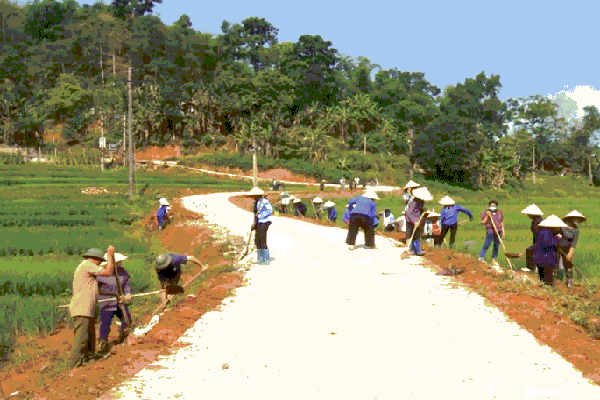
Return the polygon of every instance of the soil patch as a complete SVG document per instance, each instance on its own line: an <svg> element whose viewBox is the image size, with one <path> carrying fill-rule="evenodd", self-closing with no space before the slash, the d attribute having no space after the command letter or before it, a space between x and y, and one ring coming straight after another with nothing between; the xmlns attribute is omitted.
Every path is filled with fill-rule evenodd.
<svg viewBox="0 0 600 400"><path fill-rule="evenodd" d="M162 160L170 158L177 158L181 156L181 151L180 146L167 146L163 147L151 146L140 150L136 150L135 155L136 160Z"/></svg>

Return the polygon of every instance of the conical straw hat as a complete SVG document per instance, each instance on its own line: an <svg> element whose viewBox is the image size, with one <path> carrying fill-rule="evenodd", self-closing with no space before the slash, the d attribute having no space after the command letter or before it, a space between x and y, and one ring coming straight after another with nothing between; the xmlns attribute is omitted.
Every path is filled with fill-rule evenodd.
<svg viewBox="0 0 600 400"><path fill-rule="evenodd" d="M410 188L416 188L421 187L421 185L417 183L412 180L410 180L404 187L405 189Z"/></svg>
<svg viewBox="0 0 600 400"><path fill-rule="evenodd" d="M300 199L296 198L294 198L293 203L299 203L302 201Z"/></svg>
<svg viewBox="0 0 600 400"><path fill-rule="evenodd" d="M434 211L429 212L427 216L427 218L434 218L439 217L442 215L438 213L433 210Z"/></svg>
<svg viewBox="0 0 600 400"><path fill-rule="evenodd" d="M572 211L566 215L565 216L563 219L566 218L580 218L583 220L587 220L587 217L586 217L582 214L576 210L574 210Z"/></svg>
<svg viewBox="0 0 600 400"><path fill-rule="evenodd" d="M413 196L422 200L426 201L430 201L434 198L433 197L426 187L419 187L413 191Z"/></svg>
<svg viewBox="0 0 600 400"><path fill-rule="evenodd" d="M533 204L531 204L523 210L522 211L521 213L523 214L532 215L537 215L541 216L544 214L543 213L537 205Z"/></svg>
<svg viewBox="0 0 600 400"><path fill-rule="evenodd" d="M328 208L336 206L334 205L336 204L332 202L332 201L328 201L324 203L324 207Z"/></svg>
<svg viewBox="0 0 600 400"><path fill-rule="evenodd" d="M314 203L322 203L322 199L319 197L315 197L313 200Z"/></svg>
<svg viewBox="0 0 600 400"><path fill-rule="evenodd" d="M539 225L541 227L562 228L567 226L560 218L555 215L551 215L542 221Z"/></svg>
<svg viewBox="0 0 600 400"><path fill-rule="evenodd" d="M264 194L264 191L257 187L253 187L245 196L259 196Z"/></svg>
<svg viewBox="0 0 600 400"><path fill-rule="evenodd" d="M455 203L455 201L451 198L448 196L446 196L441 199L440 198L439 204L444 205L454 205Z"/></svg>

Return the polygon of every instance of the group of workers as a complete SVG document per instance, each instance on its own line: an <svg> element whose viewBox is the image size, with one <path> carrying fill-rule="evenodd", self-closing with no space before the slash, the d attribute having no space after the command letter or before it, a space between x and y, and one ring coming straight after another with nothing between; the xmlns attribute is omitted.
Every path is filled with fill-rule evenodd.
<svg viewBox="0 0 600 400"><path fill-rule="evenodd" d="M292 214L295 216L306 216L307 214L308 208L304 201L286 192L280 192L279 201L276 207L279 213L284 214ZM311 203L314 215L316 219L321 220L323 215L326 215L327 221L331 223L336 223L338 215L333 202L329 200L324 203L322 197L317 196L312 199Z"/></svg>
<svg viewBox="0 0 600 400"><path fill-rule="evenodd" d="M73 282L73 295L68 308L74 320L74 341L70 365L74 368L106 354L111 349L108 340L111 322L116 315L121 321L118 343L124 341L131 327L131 316L126 303L131 300L131 277L122 264L128 257L115 251L111 244L105 253L98 249L89 249L75 271ZM579 237L579 225L588 218L574 209L561 219L553 215L543 220L543 212L533 203L521 212L530 218L533 243L526 251L526 272L538 270L540 281L553 286L556 272L564 268L568 287L572 287L573 269L572 259ZM411 180L405 185L403 195L405 206L402 217L396 220L390 210L386 209L383 214L385 230L405 231L410 253L423 256L420 240L422 236L432 235L435 247L439 249L450 231L449 246L451 250L455 244L458 227L458 213L465 213L472 222L473 214L448 196L443 197L439 202L442 207L440 214L426 209L425 203L434 199L428 189ZM362 228L365 238L365 249L376 249L374 231L379 223L376 201L380 198L372 188L367 188L366 192L350 199L341 220L349 226L346 241L350 250L355 250L358 231ZM251 228L255 233L255 243L257 250L257 263L263 265L269 264L271 259L267 243L267 232L272 222L273 208L266 195L259 187L255 187L245 195L254 199L253 208L254 220ZM161 287L161 300L165 303L170 299L181 278L181 265L192 262L204 268L196 256L165 253L155 257L155 267ZM492 199L481 216L481 222L486 228L485 240L478 257L483 261L487 251L492 244L492 265L496 266L500 240L505 237L504 216L498 208L498 201ZM291 201L294 215L305 216L307 207L301 200L283 192L279 203L282 213L287 213ZM328 220L335 223L337 216L334 202L328 201L321 207L322 199L316 196L312 201L317 219L323 209L327 210ZM159 228L163 229L168 218L169 202L160 196L157 217ZM95 330L96 304L100 300L100 325L99 329L100 353L95 352L96 334Z"/></svg>
<svg viewBox="0 0 600 400"><path fill-rule="evenodd" d="M122 343L129 333L132 323L131 315L127 303L132 299L131 288L131 276L122 264L129 257L115 251L114 246L110 245L105 253L99 249L92 248L82 255L83 260L75 270L73 282L73 295L68 309L74 321L74 342L71 353L70 367L75 368L102 357L110 352L110 345L108 341L112 319L117 316L121 323L117 343ZM205 269L195 256L167 253L155 257L155 268L161 287L161 299L163 303L172 298L173 292L177 292L178 286L181 276L181 265L192 262ZM95 327L97 312L101 318L98 333L100 348L96 353L96 331ZM99 307L98 313L96 308L97 302Z"/></svg>

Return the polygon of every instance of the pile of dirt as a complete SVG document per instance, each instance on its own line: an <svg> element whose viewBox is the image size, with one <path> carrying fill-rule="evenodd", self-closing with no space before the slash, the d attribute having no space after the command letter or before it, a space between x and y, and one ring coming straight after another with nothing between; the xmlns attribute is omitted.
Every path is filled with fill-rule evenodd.
<svg viewBox="0 0 600 400"><path fill-rule="evenodd" d="M274 169L262 172L259 172L259 177L264 179L268 179L282 181L298 182L307 183L316 183L316 180L314 178L306 177L296 174L284 169Z"/></svg>
<svg viewBox="0 0 600 400"><path fill-rule="evenodd" d="M152 146L144 148L145 149L136 150L135 156L136 160L162 160L181 156L181 150L179 145L175 145L173 146L166 146L164 147Z"/></svg>

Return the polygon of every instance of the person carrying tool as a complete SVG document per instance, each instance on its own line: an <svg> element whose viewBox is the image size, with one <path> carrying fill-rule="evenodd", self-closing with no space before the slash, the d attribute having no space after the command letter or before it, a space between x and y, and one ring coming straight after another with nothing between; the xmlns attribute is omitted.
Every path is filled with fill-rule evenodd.
<svg viewBox="0 0 600 400"><path fill-rule="evenodd" d="M325 202L324 206L327 210L327 216L328 222L335 224L337 219L337 212L335 208L335 204L331 201L326 201L328 202Z"/></svg>
<svg viewBox="0 0 600 400"><path fill-rule="evenodd" d="M352 198L349 203L350 216L348 233L346 241L350 250L355 250L356 246L355 243L359 228L363 230L365 238L365 247L371 249L376 249L374 239L374 226L377 215L376 205L375 200L379 200L379 198L373 190L368 189L364 194Z"/></svg>
<svg viewBox="0 0 600 400"><path fill-rule="evenodd" d="M407 212L409 203L410 203L413 198L414 197L412 193L414 189L421 187L421 185L411 180L404 186L404 192L402 195L405 205L404 211Z"/></svg>
<svg viewBox="0 0 600 400"><path fill-rule="evenodd" d="M261 265L266 265L270 264L270 256L267 244L267 232L269 227L272 223L271 219L272 213L272 207L264 192L259 187L255 187L245 195L254 198L253 213L254 211L254 221L251 228L255 233L255 244L257 248L257 263Z"/></svg>
<svg viewBox="0 0 600 400"><path fill-rule="evenodd" d="M123 301L131 301L131 295L130 274L122 267L122 261L126 260L128 257L120 253L115 253L115 271L114 275L108 276L98 276L97 279L99 286L99 300L105 300L112 299L114 300L102 303L100 307L100 325L99 329L100 353L106 354L110 349L108 342L110 327L112 320L115 315L120 319L121 323L118 344L124 341L131 326L131 315L127 306ZM116 298L119 296L119 289L116 281L118 279L124 296L119 305ZM109 258L106 253L103 258ZM101 266L106 265L103 262Z"/></svg>
<svg viewBox="0 0 600 400"><path fill-rule="evenodd" d="M170 209L170 205L166 198L165 199L164 197L159 199L159 208L156 214L159 230L160 230L164 229L169 220L169 217L168 212Z"/></svg>
<svg viewBox="0 0 600 400"><path fill-rule="evenodd" d="M323 202L321 198L320 197L316 197L312 200L312 204L314 213L316 219L321 220L322 208L322 204Z"/></svg>
<svg viewBox="0 0 600 400"><path fill-rule="evenodd" d="M539 230L537 234L535 243L533 247L533 261L538 269L539 277L541 282L550 286L554 286L554 272L558 263L558 245L563 237L560 233L562 227L566 229L567 225L555 215L551 215L539 224Z"/></svg>
<svg viewBox="0 0 600 400"><path fill-rule="evenodd" d="M454 200L448 196L444 196L439 202L443 207L440 214L441 230L441 235L437 237L437 242L435 243L435 247L440 248L446 237L449 230L450 232L449 249L452 249L454 245L458 226L458 213L461 212L467 215L470 221L473 221L472 213L467 209L461 206L456 204Z"/></svg>
<svg viewBox="0 0 600 400"><path fill-rule="evenodd" d="M296 198L293 201L294 211L294 215L297 216L306 216L307 211L307 207L300 199Z"/></svg>
<svg viewBox="0 0 600 400"><path fill-rule="evenodd" d="M180 292L180 290L176 289L181 278L181 265L192 262L200 266L202 266L201 262L195 257L191 255L184 255L173 253L163 253L156 257L155 262L155 267L163 292L161 292L161 299L164 304L168 300L172 299L174 293Z"/></svg>
<svg viewBox="0 0 600 400"><path fill-rule="evenodd" d="M574 266L572 262L572 258L579 239L580 232L579 228L579 224L586 221L588 219L576 210L574 210L563 217L563 222L568 226L562 228L562 238L558 245L560 261L565 270L567 283L567 287L572 287L573 271Z"/></svg>
<svg viewBox="0 0 600 400"><path fill-rule="evenodd" d="M412 198L408 204L407 211L405 212L406 222L406 239L407 237L409 248L409 252L420 257L426 253L422 253L420 240L426 216L428 214L424 205L425 201L430 201L434 198L432 196L426 187L419 187L412 191Z"/></svg>
<svg viewBox="0 0 600 400"><path fill-rule="evenodd" d="M69 364L70 368L76 368L96 358L95 345L96 340L95 323L95 307L98 296L98 286L97 277L102 276L111 276L114 272L114 258L115 248L111 244L107 249L105 258L101 250L94 248L90 249L82 255L84 259L75 270L73 281L73 295L68 309L74 321L74 339ZM100 265L103 261L107 261L106 268Z"/></svg>
<svg viewBox="0 0 600 400"><path fill-rule="evenodd" d="M533 246L535 243L539 229L539 225L542 221L543 213L537 205L531 204L523 210L521 212L529 217L531 221L530 229L532 233L532 245L528 247L525 251L526 257L526 266L521 270L528 272L535 271L535 265L533 262Z"/></svg>
<svg viewBox="0 0 600 400"><path fill-rule="evenodd" d="M488 204L488 209L483 212L481 216L481 223L486 226L486 236L484 244L479 254L479 260L484 261L486 253L493 241L492 258L492 264L495 268L499 268L499 265L497 261L500 237L505 239L504 219L503 214L498 209L498 202L495 200L491 200Z"/></svg>

